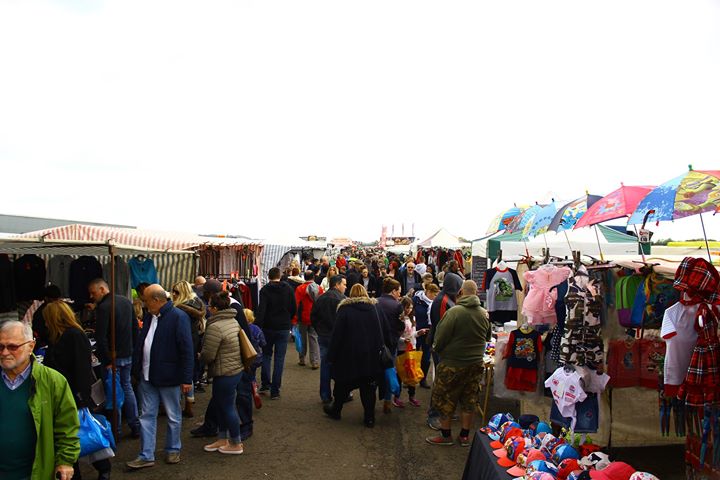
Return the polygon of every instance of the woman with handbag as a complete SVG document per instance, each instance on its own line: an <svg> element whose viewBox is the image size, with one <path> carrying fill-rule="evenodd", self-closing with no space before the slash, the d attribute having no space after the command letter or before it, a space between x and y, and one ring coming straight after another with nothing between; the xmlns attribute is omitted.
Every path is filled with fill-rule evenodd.
<svg viewBox="0 0 720 480"><path fill-rule="evenodd" d="M239 335L240 327L236 319L236 310L232 307L229 292L220 292L212 295L209 304L210 317L207 322L201 354L201 359L208 367L208 375L213 378L211 400L217 413L219 428L218 440L203 447L206 452L219 452L223 454L243 454L243 447L240 431L240 421L235 404L237 386L240 382L243 368Z"/></svg>
<svg viewBox="0 0 720 480"><path fill-rule="evenodd" d="M384 380L384 369L381 364L380 353L384 344L384 337L390 333L382 331L385 324L382 311L377 307L377 300L369 298L366 289L360 284L356 284L351 289L349 298L344 300L339 304L327 356L331 370L331 376L335 382L333 394L334 402L323 407L326 414L331 418L340 420L344 400L354 388L359 388L364 412L364 425L371 429L375 422L375 398L377 385Z"/></svg>
<svg viewBox="0 0 720 480"><path fill-rule="evenodd" d="M95 406L91 398L91 387L94 380L91 363L91 348L89 340L80 326L71 308L64 302L52 302L47 305L43 311L43 316L48 329L48 345L43 362L45 366L55 369L65 377L75 400L77 408L91 408ZM106 480L110 478L111 463L108 458L91 463L98 472L98 480ZM73 480L80 480L81 476L79 467L77 462L74 466L74 473Z"/></svg>

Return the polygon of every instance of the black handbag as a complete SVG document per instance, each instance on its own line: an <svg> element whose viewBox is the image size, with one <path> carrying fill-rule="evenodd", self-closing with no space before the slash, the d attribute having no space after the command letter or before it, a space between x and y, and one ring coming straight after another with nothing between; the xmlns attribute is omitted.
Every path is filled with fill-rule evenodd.
<svg viewBox="0 0 720 480"><path fill-rule="evenodd" d="M380 332L381 339L382 341L381 346L378 352L379 357L379 361L383 369L388 369L394 367L395 365L394 357L385 343L382 327L380 323L379 317L375 308L374 310Z"/></svg>

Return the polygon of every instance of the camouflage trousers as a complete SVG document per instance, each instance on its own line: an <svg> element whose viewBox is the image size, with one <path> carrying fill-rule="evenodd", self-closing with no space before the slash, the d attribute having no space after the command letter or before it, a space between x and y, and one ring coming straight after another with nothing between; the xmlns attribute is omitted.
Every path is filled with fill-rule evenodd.
<svg viewBox="0 0 720 480"><path fill-rule="evenodd" d="M441 362L436 368L435 378L431 395L432 406L444 417L452 416L459 404L463 413L473 413L477 410L481 378L485 368L481 362L465 367L448 367Z"/></svg>

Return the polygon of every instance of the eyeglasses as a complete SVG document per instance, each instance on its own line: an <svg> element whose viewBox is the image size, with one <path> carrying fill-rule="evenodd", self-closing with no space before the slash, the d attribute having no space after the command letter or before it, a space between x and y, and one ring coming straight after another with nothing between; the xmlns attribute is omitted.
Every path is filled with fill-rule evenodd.
<svg viewBox="0 0 720 480"><path fill-rule="evenodd" d="M174 289L172 291L173 294L178 295L181 293L178 290Z"/></svg>
<svg viewBox="0 0 720 480"><path fill-rule="evenodd" d="M16 352L20 347L32 342L34 341L32 339L21 344L11 344L3 345L5 344L0 344L0 353L1 353L6 349L10 352Z"/></svg>

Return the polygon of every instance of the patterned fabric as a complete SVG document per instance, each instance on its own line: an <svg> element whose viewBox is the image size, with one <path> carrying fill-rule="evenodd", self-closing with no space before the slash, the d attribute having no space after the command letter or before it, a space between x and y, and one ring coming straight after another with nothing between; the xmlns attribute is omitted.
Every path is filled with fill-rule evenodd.
<svg viewBox="0 0 720 480"><path fill-rule="evenodd" d="M703 319L702 325L696 321L695 328L698 332L698 340L693 352L684 384L679 388L678 398L685 400L686 405L699 407L716 404L720 399L720 345L717 334L718 324L718 309L714 306Z"/></svg>
<svg viewBox="0 0 720 480"><path fill-rule="evenodd" d="M432 391L432 405L444 416L450 416L454 414L458 402L463 412L470 413L477 411L481 377L484 370L482 363L478 363L465 367L448 367L441 363L437 367L435 380Z"/></svg>
<svg viewBox="0 0 720 480"><path fill-rule="evenodd" d="M701 302L715 304L720 304L720 292L717 290L720 285L720 275L713 265L703 258L685 257L676 271L674 285L676 289L686 293L691 299L680 299L683 304L695 304Z"/></svg>
<svg viewBox="0 0 720 480"><path fill-rule="evenodd" d="M602 309L602 298L590 283L587 270L584 266L580 266L574 276L569 279L568 293L565 298L568 315L560 345L560 363L581 366L586 365L594 369L604 363L604 346L601 334L600 317Z"/></svg>

